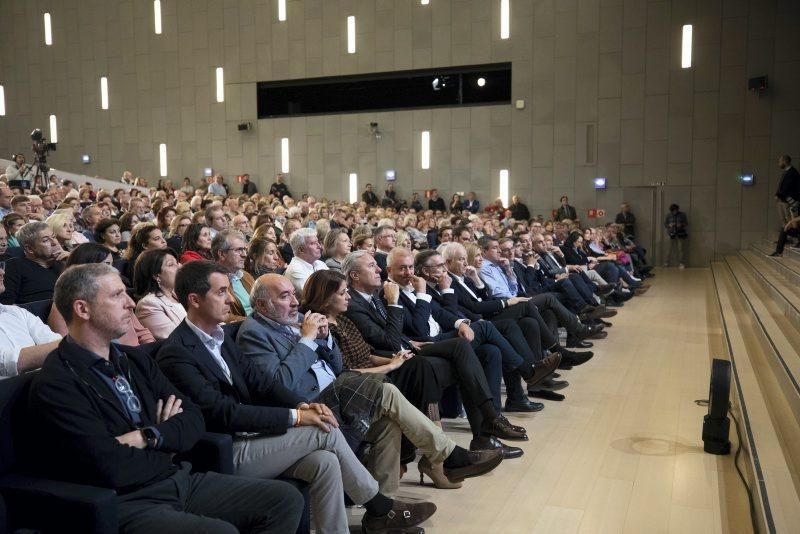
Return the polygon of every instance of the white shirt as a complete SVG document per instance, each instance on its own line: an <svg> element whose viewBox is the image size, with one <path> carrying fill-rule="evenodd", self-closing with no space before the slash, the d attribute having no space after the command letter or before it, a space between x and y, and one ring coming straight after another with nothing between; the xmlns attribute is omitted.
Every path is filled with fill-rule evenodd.
<svg viewBox="0 0 800 534"><path fill-rule="evenodd" d="M10 305L0 305L0 379L18 375L17 363L20 351L25 348L60 340L61 336L51 331L40 319L21 307Z"/></svg>
<svg viewBox="0 0 800 534"><path fill-rule="evenodd" d="M328 270L328 266L320 260L316 260L311 264L301 259L297 256L294 256L283 275L290 280L294 286L298 296L298 299L302 291L306 280L315 272L321 270Z"/></svg>
<svg viewBox="0 0 800 534"><path fill-rule="evenodd" d="M209 335L195 325L187 318L186 322L189 327L198 337L220 367L228 382L232 385L232 381L230 369L221 354L221 348L224 342L224 332L221 326L218 325L215 329L212 336Z"/></svg>

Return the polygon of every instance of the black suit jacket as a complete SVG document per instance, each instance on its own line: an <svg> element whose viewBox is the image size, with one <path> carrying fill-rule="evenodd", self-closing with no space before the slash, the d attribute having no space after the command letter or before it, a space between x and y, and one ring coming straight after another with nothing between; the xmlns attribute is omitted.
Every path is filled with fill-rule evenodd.
<svg viewBox="0 0 800 534"><path fill-rule="evenodd" d="M415 303L401 290L400 295L400 302L403 306L404 318L404 333L413 339L419 341L435 341L430 335L430 325L428 319L430 315L439 324L442 333L451 331L455 329L455 322L463 317L459 316L457 309L457 300L454 294L440 295L440 297L446 297L449 309L443 306L433 298L430 303L418 298Z"/></svg>
<svg viewBox="0 0 800 534"><path fill-rule="evenodd" d="M464 315L472 321L476 321L482 319L489 319L502 311L504 307L502 303L502 299L491 299L488 294L487 287L478 289L471 280L465 277L464 281L467 286L480 300L475 299L451 274L452 282L451 286L454 290L459 307Z"/></svg>
<svg viewBox="0 0 800 534"><path fill-rule="evenodd" d="M428 208L429 210L446 212L446 206L443 197L439 197L436 199L428 199Z"/></svg>
<svg viewBox="0 0 800 534"><path fill-rule="evenodd" d="M783 173L776 195L780 200L785 201L790 198L796 201L800 200L800 173L793 166Z"/></svg>
<svg viewBox="0 0 800 534"><path fill-rule="evenodd" d="M347 310L345 314L356 326L368 344L372 346L378 355L390 355L402 349L410 347L409 339L403 334L404 311L400 308L392 306L386 306L381 303L387 316L386 320L356 291L351 288L347 290L351 297Z"/></svg>
<svg viewBox="0 0 800 534"><path fill-rule="evenodd" d="M233 384L228 383L222 370L201 341L184 320L167 339L157 355L157 361L162 370L178 388L200 406L210 431L226 433L245 432L259 432L271 435L284 434L289 426L289 408L294 408L305 399L286 388L263 371L253 360L242 355L233 338L226 335L221 351L222 356L229 368Z"/></svg>
<svg viewBox="0 0 800 534"><path fill-rule="evenodd" d="M375 251L377 252L373 255L377 265L382 269L380 275L382 281L386 281L388 277L387 268L387 262L388 254Z"/></svg>
<svg viewBox="0 0 800 534"><path fill-rule="evenodd" d="M178 469L172 462L172 453L189 451L204 433L204 422L199 408L172 385L149 355L134 347L119 346L120 351L126 356L120 364L142 405L141 415L143 426L155 426L163 440L160 450L134 448L120 444L115 438L136 429L114 392L92 368L95 359L89 352L65 338L47 358L31 385L28 406L28 417L35 422L31 454L37 459L36 466L47 478L114 489L123 494L165 479ZM157 416L156 405L159 399L166 400L172 394L182 401L183 412L155 425Z"/></svg>

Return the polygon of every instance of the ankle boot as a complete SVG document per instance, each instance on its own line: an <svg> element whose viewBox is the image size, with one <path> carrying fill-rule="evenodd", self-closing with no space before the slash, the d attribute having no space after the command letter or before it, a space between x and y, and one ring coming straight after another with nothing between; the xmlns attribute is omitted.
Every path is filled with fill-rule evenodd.
<svg viewBox="0 0 800 534"><path fill-rule="evenodd" d="M423 485L424 481L424 475L427 475L432 481L435 487L439 489L457 489L462 487L461 482L454 483L449 480L444 473L442 462L433 464L423 455L418 462L418 468L420 475L420 485Z"/></svg>

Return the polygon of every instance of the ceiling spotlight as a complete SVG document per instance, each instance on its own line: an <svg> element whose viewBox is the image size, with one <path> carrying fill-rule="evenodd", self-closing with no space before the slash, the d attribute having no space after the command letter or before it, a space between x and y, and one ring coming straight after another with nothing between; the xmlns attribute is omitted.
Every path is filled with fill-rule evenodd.
<svg viewBox="0 0 800 534"><path fill-rule="evenodd" d="M84 154L81 156L81 160L83 164L88 164L91 162L91 158L89 154Z"/></svg>
<svg viewBox="0 0 800 534"><path fill-rule="evenodd" d="M480 87L484 87L486 83L486 82L485 78L481 77L477 79L477 85Z"/></svg>
<svg viewBox="0 0 800 534"><path fill-rule="evenodd" d="M432 83L432 87L434 91L438 91L440 88L440 79L437 77L433 79Z"/></svg>

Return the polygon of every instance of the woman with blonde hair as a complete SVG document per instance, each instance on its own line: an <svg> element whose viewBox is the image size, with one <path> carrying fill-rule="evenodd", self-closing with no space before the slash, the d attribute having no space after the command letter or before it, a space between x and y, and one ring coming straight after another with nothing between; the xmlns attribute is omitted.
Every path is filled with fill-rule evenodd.
<svg viewBox="0 0 800 534"><path fill-rule="evenodd" d="M88 242L88 239L79 232L74 231L75 218L73 211L69 209L58 209L44 221L49 227L53 233L55 238L64 250L70 251L80 244Z"/></svg>

